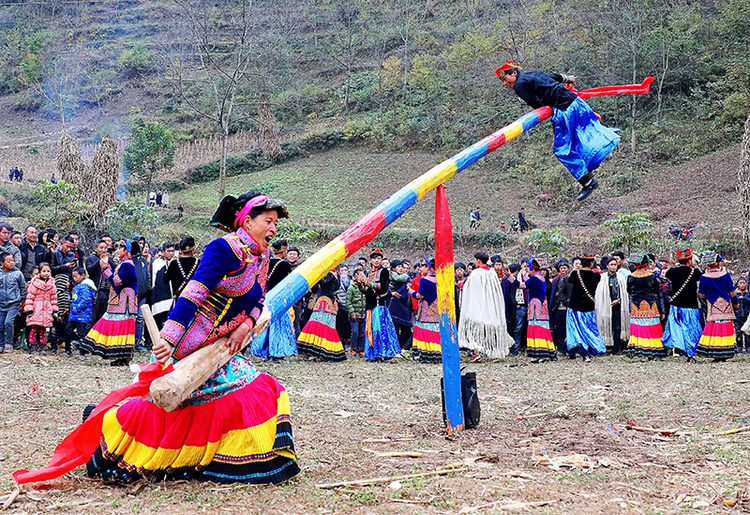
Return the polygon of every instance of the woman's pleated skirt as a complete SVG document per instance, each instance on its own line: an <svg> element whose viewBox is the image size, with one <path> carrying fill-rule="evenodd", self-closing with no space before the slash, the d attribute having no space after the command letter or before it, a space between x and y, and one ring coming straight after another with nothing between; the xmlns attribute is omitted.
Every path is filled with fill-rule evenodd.
<svg viewBox="0 0 750 515"><path fill-rule="evenodd" d="M236 357L221 369L178 410L167 412L148 401L138 398L112 409L105 415L100 446L87 465L89 476L112 481L130 482L145 476L153 480L172 479L190 479L229 483L233 482L267 484L284 482L299 472L294 451L289 401L286 391L273 377L259 373L241 357ZM243 378L251 380L242 386Z"/></svg>
<svg viewBox="0 0 750 515"><path fill-rule="evenodd" d="M630 337L626 352L631 355L635 356L660 357L665 357L667 353L666 347L662 343L663 330L660 321L658 317L642 317L634 318L631 309Z"/></svg>
<svg viewBox="0 0 750 515"><path fill-rule="evenodd" d="M132 357L135 340L135 316L105 313L79 344L79 349L85 352L96 355L108 360L128 359Z"/></svg>
<svg viewBox="0 0 750 515"><path fill-rule="evenodd" d="M335 309L329 300L321 297L317 302L310 318L300 334L297 342L298 352L310 355L329 361L341 361L346 359L345 352L336 328L336 318Z"/></svg>
<svg viewBox="0 0 750 515"><path fill-rule="evenodd" d="M697 347L696 354L705 357L721 359L728 359L734 356L735 351L736 339L734 325L732 320L707 322Z"/></svg>
<svg viewBox="0 0 750 515"><path fill-rule="evenodd" d="M442 355L439 322L430 322L416 321L414 326L413 337L412 353L416 356L423 360L432 361L442 360Z"/></svg>
<svg viewBox="0 0 750 515"><path fill-rule="evenodd" d="M250 354L263 359L288 357L297 354L297 343L289 310L288 310L252 341L249 350Z"/></svg>
<svg viewBox="0 0 750 515"><path fill-rule="evenodd" d="M365 358L369 360L392 358L401 352L400 346L392 319L388 309L384 306L379 305L374 308L366 312L365 334L366 332Z"/></svg>

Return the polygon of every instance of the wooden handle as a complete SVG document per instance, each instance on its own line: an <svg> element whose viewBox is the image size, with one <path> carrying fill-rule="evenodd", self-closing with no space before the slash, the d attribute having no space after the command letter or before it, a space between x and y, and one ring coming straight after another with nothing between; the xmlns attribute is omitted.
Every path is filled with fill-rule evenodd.
<svg viewBox="0 0 750 515"><path fill-rule="evenodd" d="M149 304L144 304L141 308L142 315L150 337L151 337L152 343L155 344L159 341L160 337L159 330L150 308Z"/></svg>
<svg viewBox="0 0 750 515"><path fill-rule="evenodd" d="M155 404L168 412L177 409L196 389L213 375L218 369L226 364L233 356L226 344L229 338L225 336L208 345L193 352L174 365L175 370L169 374L153 381L150 387L150 394ZM255 331L250 331L241 345L241 350L248 346L256 334Z"/></svg>

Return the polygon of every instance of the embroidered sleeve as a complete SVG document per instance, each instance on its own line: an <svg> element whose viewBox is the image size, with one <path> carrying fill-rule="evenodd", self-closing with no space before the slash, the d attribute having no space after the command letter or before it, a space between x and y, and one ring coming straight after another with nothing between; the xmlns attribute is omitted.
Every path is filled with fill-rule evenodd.
<svg viewBox="0 0 750 515"><path fill-rule="evenodd" d="M208 244L198 267L193 277L184 290L169 313L168 318L160 335L173 346L179 342L185 332L185 329L195 317L196 312L200 304L204 302L211 290L217 286L227 273L240 266L240 262L224 239L219 238Z"/></svg>
<svg viewBox="0 0 750 515"><path fill-rule="evenodd" d="M112 270L110 266L105 267L107 268L102 269L102 277L103 275L106 279L110 279L111 278L113 274Z"/></svg>

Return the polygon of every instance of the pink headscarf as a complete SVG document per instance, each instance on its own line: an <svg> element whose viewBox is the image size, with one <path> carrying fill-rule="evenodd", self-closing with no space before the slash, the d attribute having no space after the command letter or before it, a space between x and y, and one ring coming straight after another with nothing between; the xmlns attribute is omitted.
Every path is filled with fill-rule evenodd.
<svg viewBox="0 0 750 515"><path fill-rule="evenodd" d="M260 195L253 198L246 202L242 209L238 211L235 220L235 226L238 228L242 226L246 218L250 212L253 208L263 204L271 199L266 195Z"/></svg>

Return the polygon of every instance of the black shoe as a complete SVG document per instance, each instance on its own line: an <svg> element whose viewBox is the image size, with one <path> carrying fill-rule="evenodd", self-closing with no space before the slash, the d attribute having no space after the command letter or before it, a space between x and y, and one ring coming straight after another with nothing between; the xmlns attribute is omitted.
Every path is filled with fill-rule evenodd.
<svg viewBox="0 0 750 515"><path fill-rule="evenodd" d="M82 422L85 422L89 417L96 407L95 405L87 405L84 409L83 411Z"/></svg>
<svg viewBox="0 0 750 515"><path fill-rule="evenodd" d="M588 185L583 187L577 198L577 201L582 201L586 199L590 196L593 191L599 187L599 183L596 179L592 179Z"/></svg>

